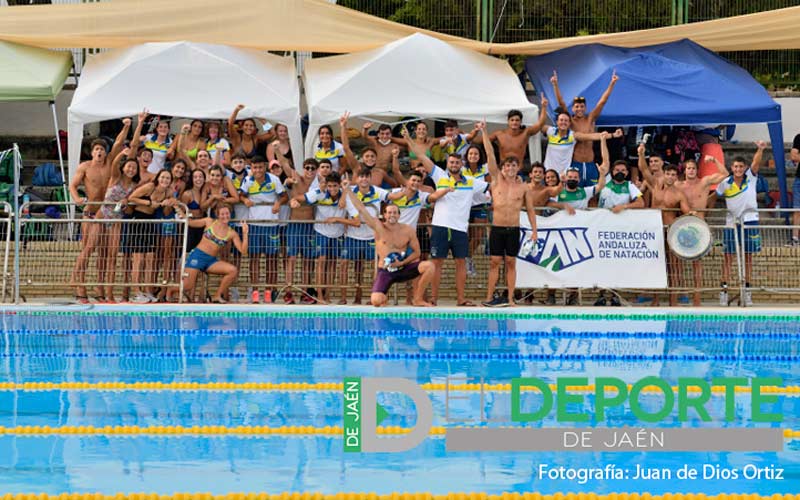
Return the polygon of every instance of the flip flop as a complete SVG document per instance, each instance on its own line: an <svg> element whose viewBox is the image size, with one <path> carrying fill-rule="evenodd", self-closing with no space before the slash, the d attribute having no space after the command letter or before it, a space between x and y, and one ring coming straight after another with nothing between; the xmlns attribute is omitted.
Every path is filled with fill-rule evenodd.
<svg viewBox="0 0 800 500"><path fill-rule="evenodd" d="M77 296L76 294L75 299L79 304L89 304L91 303L88 297L86 296Z"/></svg>
<svg viewBox="0 0 800 500"><path fill-rule="evenodd" d="M470 301L468 300L466 300L457 304L458 307L476 307L476 305Z"/></svg>

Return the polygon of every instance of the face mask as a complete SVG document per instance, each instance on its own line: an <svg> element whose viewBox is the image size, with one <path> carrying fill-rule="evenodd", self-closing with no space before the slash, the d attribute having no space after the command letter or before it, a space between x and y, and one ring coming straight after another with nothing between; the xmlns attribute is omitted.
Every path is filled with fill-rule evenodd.
<svg viewBox="0 0 800 500"><path fill-rule="evenodd" d="M626 176L624 172L618 172L613 175L613 179L617 182L621 182L625 180Z"/></svg>
<svg viewBox="0 0 800 500"><path fill-rule="evenodd" d="M392 143L391 139L385 140L386 141L378 139L378 141L381 145L386 146L387 146Z"/></svg>
<svg viewBox="0 0 800 500"><path fill-rule="evenodd" d="M566 181L566 184L569 189L575 189L578 187L579 181L577 180L572 179Z"/></svg>

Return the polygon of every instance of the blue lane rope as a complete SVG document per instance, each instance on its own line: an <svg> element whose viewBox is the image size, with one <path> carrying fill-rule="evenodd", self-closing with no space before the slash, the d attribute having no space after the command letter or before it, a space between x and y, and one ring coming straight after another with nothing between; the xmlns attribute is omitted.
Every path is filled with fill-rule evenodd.
<svg viewBox="0 0 800 500"><path fill-rule="evenodd" d="M462 361L476 360L487 361L608 361L638 362L643 361L748 361L790 362L800 361L800 354L788 355L708 354L682 355L668 354L654 355L624 354L620 355L612 354L523 354L515 352L503 353L462 353L410 352L392 353L322 352L253 352L249 353L229 352L202 353L196 352L40 352L31 353L14 352L0 354L0 358L68 358L153 359L176 358L205 359L270 359L293 360L320 359L376 360L401 360Z"/></svg>
<svg viewBox="0 0 800 500"><path fill-rule="evenodd" d="M650 331L612 331L608 332L574 331L557 329L533 331L459 330L418 330L414 329L394 330L367 330L345 329L328 330L318 329L311 330L263 329L215 329L193 330L158 329L137 330L119 329L30 329L6 329L9 335L23 335L27 338L36 335L61 336L68 335L144 335L174 337L179 335L194 336L219 336L242 337L249 336L306 337L377 337L475 339L565 338L618 339L685 339L689 338L704 339L800 339L800 329L792 331L751 332L673 331L656 332Z"/></svg>
<svg viewBox="0 0 800 500"><path fill-rule="evenodd" d="M800 313L786 314L731 314L727 312L723 314L635 313L577 313L473 312L413 311L351 311L235 311L181 310L167 311L139 311L135 310L115 311L55 311L51 310L5 311L6 315L14 315L19 317L30 316L137 317L214 317L241 318L247 317L266 318L322 318L389 319L408 318L505 320L525 319L596 320L613 320L662 321L666 320L689 321L769 321L774 322L783 321L800 322Z"/></svg>

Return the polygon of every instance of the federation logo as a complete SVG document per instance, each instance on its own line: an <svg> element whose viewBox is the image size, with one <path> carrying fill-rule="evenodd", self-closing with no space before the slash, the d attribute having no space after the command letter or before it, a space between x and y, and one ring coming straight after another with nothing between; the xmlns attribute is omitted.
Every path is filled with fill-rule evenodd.
<svg viewBox="0 0 800 500"><path fill-rule="evenodd" d="M537 230L538 238L535 248L525 255L521 252L518 258L547 269L552 272L560 271L594 258L594 253L587 235L588 228L584 227L577 228L561 228L541 229ZM525 242L527 229L523 229L521 236Z"/></svg>

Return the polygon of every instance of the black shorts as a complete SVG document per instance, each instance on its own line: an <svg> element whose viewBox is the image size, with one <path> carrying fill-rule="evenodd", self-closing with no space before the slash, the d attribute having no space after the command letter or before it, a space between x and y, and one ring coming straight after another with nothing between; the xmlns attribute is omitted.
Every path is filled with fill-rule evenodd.
<svg viewBox="0 0 800 500"><path fill-rule="evenodd" d="M500 227L492 226L489 238L489 256L507 256L516 257L520 249L520 227Z"/></svg>
<svg viewBox="0 0 800 500"><path fill-rule="evenodd" d="M418 269L420 262L418 261L409 264L394 272L381 268L377 270L377 273L372 290L373 293L381 293L385 295L393 284L409 281L414 279L421 274Z"/></svg>
<svg viewBox="0 0 800 500"><path fill-rule="evenodd" d="M138 254L155 253L157 238L161 233L161 228L158 222L142 222L132 224L129 230L127 242L133 248L131 253ZM155 214L149 214L135 210L133 214L133 219L139 221L154 221L156 218Z"/></svg>

